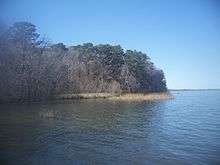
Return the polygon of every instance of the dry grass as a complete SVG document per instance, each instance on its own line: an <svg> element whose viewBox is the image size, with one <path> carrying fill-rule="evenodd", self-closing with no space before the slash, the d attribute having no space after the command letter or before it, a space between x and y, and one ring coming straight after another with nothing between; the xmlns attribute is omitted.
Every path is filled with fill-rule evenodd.
<svg viewBox="0 0 220 165"><path fill-rule="evenodd" d="M151 93L147 94L137 93L135 94L123 94L119 96L116 96L109 98L113 100L130 101L147 101L162 100L173 99L173 96L169 93Z"/></svg>
<svg viewBox="0 0 220 165"><path fill-rule="evenodd" d="M99 99L99 98L112 100L127 101L146 101L161 100L172 99L173 97L170 93L166 92L162 93L151 93L147 94L137 93L118 94L108 93L89 93L71 94L64 94L56 96L55 95L55 99L91 99Z"/></svg>

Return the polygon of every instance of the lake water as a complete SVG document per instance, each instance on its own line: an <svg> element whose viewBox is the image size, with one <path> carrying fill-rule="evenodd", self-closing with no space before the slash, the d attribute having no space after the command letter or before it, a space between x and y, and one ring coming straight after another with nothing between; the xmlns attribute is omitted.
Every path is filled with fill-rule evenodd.
<svg viewBox="0 0 220 165"><path fill-rule="evenodd" d="M117 102L102 100L93 100L76 101L55 103L15 105L0 105L0 164L32 164L40 165L49 164L53 165L60 164L136 164L220 164L220 91L172 91L176 99L163 101L131 103L125 102Z"/></svg>

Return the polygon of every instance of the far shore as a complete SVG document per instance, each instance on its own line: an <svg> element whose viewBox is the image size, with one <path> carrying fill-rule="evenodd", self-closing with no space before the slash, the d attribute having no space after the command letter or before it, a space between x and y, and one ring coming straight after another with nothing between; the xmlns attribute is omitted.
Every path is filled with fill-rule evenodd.
<svg viewBox="0 0 220 165"><path fill-rule="evenodd" d="M65 100L88 99L106 99L111 100L128 101L147 101L162 100L173 99L174 97L168 92L159 92L157 93L149 93L145 94L141 93L125 93L121 94L115 93L88 93L70 94L63 94L54 96L53 99L60 100Z"/></svg>

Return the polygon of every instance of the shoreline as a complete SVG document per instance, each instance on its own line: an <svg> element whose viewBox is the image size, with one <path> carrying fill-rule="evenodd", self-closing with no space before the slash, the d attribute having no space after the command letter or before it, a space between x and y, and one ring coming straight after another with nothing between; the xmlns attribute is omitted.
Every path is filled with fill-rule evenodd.
<svg viewBox="0 0 220 165"><path fill-rule="evenodd" d="M173 99L174 97L168 92L157 92L153 93L145 93L147 94L141 93L125 93L121 94L117 93L88 93L70 94L63 94L54 96L51 100L72 100L91 99L102 99L123 101L149 101L160 100L164 100Z"/></svg>
<svg viewBox="0 0 220 165"><path fill-rule="evenodd" d="M30 104L41 103L45 103L53 101L64 101L71 100L75 101L80 100L98 100L100 99L112 101L150 101L165 100L174 99L174 96L168 91L169 92L165 92L145 93L87 93L69 94L65 94L55 95L47 99L38 99L20 100L16 100L0 101L0 104Z"/></svg>

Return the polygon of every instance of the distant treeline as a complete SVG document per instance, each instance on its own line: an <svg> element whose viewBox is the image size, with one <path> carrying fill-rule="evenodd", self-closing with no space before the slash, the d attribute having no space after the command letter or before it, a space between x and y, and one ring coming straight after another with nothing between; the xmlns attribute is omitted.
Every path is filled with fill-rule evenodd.
<svg viewBox="0 0 220 165"><path fill-rule="evenodd" d="M8 28L1 27L0 38L0 101L8 101L12 100L21 101L41 99L45 99L53 95L69 93L80 93L113 92L113 93L120 92L132 93L137 92L145 93L150 92L162 92L167 90L166 83L163 71L156 68L147 55L141 52L134 50L123 50L120 45L114 46L106 44L104 45L94 45L91 43L87 43L80 45L67 47L62 43L54 44L50 44L40 37L40 36L36 31L35 25L27 22L18 22Z"/></svg>

